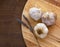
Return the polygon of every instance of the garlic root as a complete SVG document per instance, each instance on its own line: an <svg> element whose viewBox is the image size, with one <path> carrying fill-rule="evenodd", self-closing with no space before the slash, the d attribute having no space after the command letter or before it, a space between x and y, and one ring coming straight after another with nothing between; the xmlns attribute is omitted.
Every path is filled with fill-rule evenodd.
<svg viewBox="0 0 60 47"><path fill-rule="evenodd" d="M44 23L38 23L34 28L34 33L35 33L37 37L41 38L45 38L46 37L48 33L48 29Z"/></svg>

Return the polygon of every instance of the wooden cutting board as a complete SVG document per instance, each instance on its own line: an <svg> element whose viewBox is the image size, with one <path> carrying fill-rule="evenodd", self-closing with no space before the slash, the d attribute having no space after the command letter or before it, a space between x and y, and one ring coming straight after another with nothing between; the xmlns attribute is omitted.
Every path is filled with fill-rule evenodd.
<svg viewBox="0 0 60 47"><path fill-rule="evenodd" d="M49 32L46 38L42 39L38 38L39 43L41 47L60 47L60 8L54 5L43 0L28 0L24 8L23 13L29 20L32 26L34 27L38 22L35 21L31 19L28 12L31 7L43 8L42 9L43 12L50 11L51 11L57 14L57 17L56 24L50 27L49 28ZM38 47L38 45L34 36L30 31L30 30L25 27L22 25L21 24L23 36L26 43L27 47ZM22 16L22 22L23 20L26 24L26 22Z"/></svg>

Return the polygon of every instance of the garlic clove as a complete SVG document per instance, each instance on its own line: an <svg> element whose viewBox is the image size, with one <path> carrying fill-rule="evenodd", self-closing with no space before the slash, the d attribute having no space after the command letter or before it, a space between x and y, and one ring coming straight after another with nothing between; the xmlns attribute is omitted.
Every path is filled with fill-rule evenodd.
<svg viewBox="0 0 60 47"><path fill-rule="evenodd" d="M47 12L43 14L41 20L42 18L42 22L46 24L48 26L55 24L56 18L57 18L55 13L51 12Z"/></svg>
<svg viewBox="0 0 60 47"><path fill-rule="evenodd" d="M38 21L41 17L42 13L41 9L34 7L33 7L29 9L29 13L32 19L35 19L33 20Z"/></svg>
<svg viewBox="0 0 60 47"><path fill-rule="evenodd" d="M35 33L37 37L41 38L45 38L46 37L48 33L48 29L44 23L38 23L34 28L34 33Z"/></svg>

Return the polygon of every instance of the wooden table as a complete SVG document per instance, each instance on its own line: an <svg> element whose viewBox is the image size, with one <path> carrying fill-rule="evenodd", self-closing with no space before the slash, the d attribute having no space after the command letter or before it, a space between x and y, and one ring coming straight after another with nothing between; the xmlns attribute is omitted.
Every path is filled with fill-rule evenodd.
<svg viewBox="0 0 60 47"><path fill-rule="evenodd" d="M21 15L23 7L26 1L27 0L0 0L0 47L25 47L25 44L21 41L23 40L21 32L21 28L17 21L16 20L16 16L18 16L21 20ZM60 7L60 3L59 0L57 2L53 0L45 0L52 3Z"/></svg>
<svg viewBox="0 0 60 47"><path fill-rule="evenodd" d="M26 0L0 0L0 47L25 47L25 45L24 41L22 37L22 34L20 24L18 24L18 22L16 20L16 15L18 18L18 15L20 19L21 17L22 11L25 4Z"/></svg>

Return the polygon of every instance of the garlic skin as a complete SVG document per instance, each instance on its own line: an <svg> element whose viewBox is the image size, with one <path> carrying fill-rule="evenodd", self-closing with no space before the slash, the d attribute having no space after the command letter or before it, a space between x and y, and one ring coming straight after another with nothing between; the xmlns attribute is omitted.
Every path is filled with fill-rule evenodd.
<svg viewBox="0 0 60 47"><path fill-rule="evenodd" d="M41 20L42 18L42 22L46 24L47 26L51 26L51 25L55 24L56 18L57 18L55 13L51 12L47 12L43 14Z"/></svg>
<svg viewBox="0 0 60 47"><path fill-rule="evenodd" d="M41 17L42 13L41 9L34 7L33 7L29 9L29 14L33 20L34 19L36 21L38 21Z"/></svg>
<svg viewBox="0 0 60 47"><path fill-rule="evenodd" d="M37 37L41 38L45 38L46 37L48 33L48 29L44 23L38 23L34 28L34 33L35 33ZM39 34L38 31L39 29L40 31L39 32L43 32Z"/></svg>

